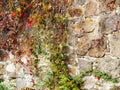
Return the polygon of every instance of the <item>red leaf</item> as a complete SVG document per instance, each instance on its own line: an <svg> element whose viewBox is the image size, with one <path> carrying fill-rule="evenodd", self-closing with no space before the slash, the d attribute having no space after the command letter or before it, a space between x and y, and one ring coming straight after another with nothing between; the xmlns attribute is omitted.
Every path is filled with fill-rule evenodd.
<svg viewBox="0 0 120 90"><path fill-rule="evenodd" d="M97 79L100 80L100 76L98 76Z"/></svg>
<svg viewBox="0 0 120 90"><path fill-rule="evenodd" d="M27 29L32 27L32 24L27 23L25 26L26 30Z"/></svg>
<svg viewBox="0 0 120 90"><path fill-rule="evenodd" d="M27 22L30 24L32 23L32 19L29 18Z"/></svg>
<svg viewBox="0 0 120 90"><path fill-rule="evenodd" d="M23 21L25 14L23 10L22 10L21 9L20 19L22 19Z"/></svg>
<svg viewBox="0 0 120 90"><path fill-rule="evenodd" d="M17 15L15 12L12 12L11 15L14 19Z"/></svg>
<svg viewBox="0 0 120 90"><path fill-rule="evenodd" d="M33 5L31 4L29 4L30 9L34 8L33 7Z"/></svg>

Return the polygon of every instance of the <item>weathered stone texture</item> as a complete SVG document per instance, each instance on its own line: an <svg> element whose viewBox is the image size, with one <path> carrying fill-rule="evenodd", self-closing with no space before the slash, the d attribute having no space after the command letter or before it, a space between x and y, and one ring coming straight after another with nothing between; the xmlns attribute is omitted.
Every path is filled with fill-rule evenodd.
<svg viewBox="0 0 120 90"><path fill-rule="evenodd" d="M111 35L109 35L109 38L110 50L111 55L116 57L120 57L120 33L117 32Z"/></svg>
<svg viewBox="0 0 120 90"><path fill-rule="evenodd" d="M85 60L81 59L78 59L78 63L79 69L80 72L88 70L92 68L92 62L90 61Z"/></svg>
<svg viewBox="0 0 120 90"><path fill-rule="evenodd" d="M105 34L109 34L115 31L118 31L120 28L120 15L111 15L113 16L108 16L103 20L102 25L102 32Z"/></svg>
<svg viewBox="0 0 120 90"><path fill-rule="evenodd" d="M120 78L120 59L115 59L110 57L106 57L104 58L98 59L98 65L96 70L100 71L104 73L106 73L110 75L112 75L113 78Z"/></svg>
<svg viewBox="0 0 120 90"><path fill-rule="evenodd" d="M102 80L98 80L95 76L91 75L92 76L86 76L83 78L85 82L84 85L85 85L84 88L86 90L112 90L111 88L115 87L114 86L112 83L106 82L107 81L100 79ZM114 90L118 90L120 89L112 89Z"/></svg>
<svg viewBox="0 0 120 90"><path fill-rule="evenodd" d="M97 8L98 10L97 3L94 1L96 0L88 0L90 1L86 4L86 8L85 15L88 16L96 15L97 13Z"/></svg>
<svg viewBox="0 0 120 90"><path fill-rule="evenodd" d="M112 75L113 78L117 78L118 79L118 83L120 83L120 38L120 5L120 0L75 0L75 2L73 5L73 12L76 7L81 7L81 11L79 11L78 13L79 15L74 14L70 15L70 22L72 22L69 27L70 28L69 30L71 33L70 32L68 36L72 36L72 37L69 42L73 42L71 45L72 49L69 50L69 52L74 52L74 54L75 55L71 54L68 55L70 62L75 62L73 69L72 69L73 64L72 63L68 63L71 65L71 70L74 71L75 74L82 71L92 68L95 70L105 73L109 74L107 75ZM84 78L86 82L85 83L85 88L88 90L111 90L113 87L113 85L112 85L105 80L105 82L99 82L100 81L95 79L97 78L89 76L87 77L89 78ZM77 70L76 72L75 66L76 64ZM93 58L93 61L91 63L90 59L92 60ZM96 84L98 81L99 83L99 85ZM94 79L93 82L92 82L92 78ZM85 58L88 57L91 59ZM91 83L94 83L93 86ZM74 59L73 56L74 56L75 56ZM91 78L90 80L88 79ZM119 84L118 87L120 86Z"/></svg>
<svg viewBox="0 0 120 90"><path fill-rule="evenodd" d="M105 73L112 76L113 78L117 78L118 82L118 87L114 88L113 89L113 85L112 85L105 80L100 79L99 81L93 74L89 74L92 76L86 76L82 79L85 80L84 87L87 90L119 90L120 84L120 5L120 0L73 0L73 6L69 7L67 12L69 17L69 27L68 39L67 44L68 46L66 50L66 56L67 54L69 60L66 63L68 67L69 72L71 76L75 76L79 74L81 72L89 69L92 68L95 70ZM19 58L15 58L17 57L11 54L13 53L7 53L10 55L7 55L5 51L1 49L0 50L0 75L7 78L4 79L9 79L15 77L16 77L17 89L18 90L22 88L23 87L30 87L34 84L30 81L34 79L33 78L32 72L29 71L34 67L30 67L28 63L29 61L30 63L29 59L32 60L30 56L30 53L25 53L29 56L27 57L24 55ZM39 57L41 58L38 65L42 70L38 73L38 75L41 79L43 75L44 76L46 71L50 71L49 65L49 61L43 57ZM8 37L0 34L0 47L4 44L7 38ZM29 48L27 44L26 45L22 44L21 46L24 50L28 50ZM1 63L5 62L5 64L1 64ZM17 63L16 65L16 61L18 61ZM8 76L4 75L8 74Z"/></svg>
<svg viewBox="0 0 120 90"><path fill-rule="evenodd" d="M82 8L78 7L79 8L72 8L68 10L69 15L72 17L77 16L78 17L82 15L83 15L83 11Z"/></svg>
<svg viewBox="0 0 120 90"><path fill-rule="evenodd" d="M105 38L101 38L101 39L92 40L92 47L89 49L88 54L89 56L99 58L99 57L103 57L105 55L105 51L107 48L107 44Z"/></svg>
<svg viewBox="0 0 120 90"><path fill-rule="evenodd" d="M87 55L93 57L103 57L105 53L105 49L107 48L106 42L104 38L92 40L89 40L89 38L83 37L79 40L78 45L78 54L79 56L83 56Z"/></svg>

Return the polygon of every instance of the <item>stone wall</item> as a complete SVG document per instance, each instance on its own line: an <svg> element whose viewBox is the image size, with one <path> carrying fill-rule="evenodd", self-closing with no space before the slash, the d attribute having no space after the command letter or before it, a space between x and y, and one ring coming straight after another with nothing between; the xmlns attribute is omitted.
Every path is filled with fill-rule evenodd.
<svg viewBox="0 0 120 90"><path fill-rule="evenodd" d="M94 70L102 72L112 76L112 77L117 79L118 83L113 84L103 79L99 79L92 74L86 76L82 79L85 81L84 86L85 90L120 90L120 38L120 0L74 0L71 7L70 6L68 10L69 20L69 25L68 29L69 29L67 46L68 46L67 50L67 54L69 58L69 60L67 63L68 68L71 76L74 76L79 75L80 72L87 70L91 68ZM34 77L31 73L30 68L32 67L28 67L28 62L34 58L35 57L29 56L29 53L26 53L20 57L19 58L13 55L11 52L0 49L0 56L5 56L3 61L3 57L0 57L0 78L4 78L4 80L17 88L16 90L20 90L22 86L23 87L32 87L34 81ZM44 62L43 63L41 59L40 64L41 65L45 66L44 70L49 67L49 61ZM113 89L114 86L116 86L116 89ZM7 51L8 55L6 53ZM27 47L26 50L28 49ZM16 62L19 61L21 62ZM17 79L12 79L15 78Z"/></svg>
<svg viewBox="0 0 120 90"><path fill-rule="evenodd" d="M74 76L79 74L82 71L88 70L90 68L110 75L115 78L117 78L118 82L116 85L119 87L120 85L120 40L120 1L118 0L75 0L73 5L70 7L68 11L69 15L69 31L68 40L69 38L67 45L68 43L68 52L69 60L68 65L70 73ZM111 86L114 86L110 83L102 79L98 80L94 75L90 75L85 77L85 86L86 90L110 90ZM120 89L116 89L114 90L118 90Z"/></svg>

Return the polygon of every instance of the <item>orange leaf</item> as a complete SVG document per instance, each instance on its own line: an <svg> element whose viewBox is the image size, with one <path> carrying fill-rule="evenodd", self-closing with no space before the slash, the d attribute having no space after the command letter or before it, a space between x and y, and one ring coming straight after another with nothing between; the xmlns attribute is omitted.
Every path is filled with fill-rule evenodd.
<svg viewBox="0 0 120 90"><path fill-rule="evenodd" d="M17 15L15 12L12 12L11 15L14 19Z"/></svg>

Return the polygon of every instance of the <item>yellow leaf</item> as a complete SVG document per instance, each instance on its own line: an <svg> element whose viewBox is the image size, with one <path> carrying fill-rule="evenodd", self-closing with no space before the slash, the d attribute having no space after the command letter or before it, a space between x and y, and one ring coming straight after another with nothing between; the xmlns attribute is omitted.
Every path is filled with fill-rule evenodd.
<svg viewBox="0 0 120 90"><path fill-rule="evenodd" d="M21 8L19 6L16 10L19 12L21 12Z"/></svg>
<svg viewBox="0 0 120 90"><path fill-rule="evenodd" d="M32 17L34 19L36 19L38 15L36 12Z"/></svg>

